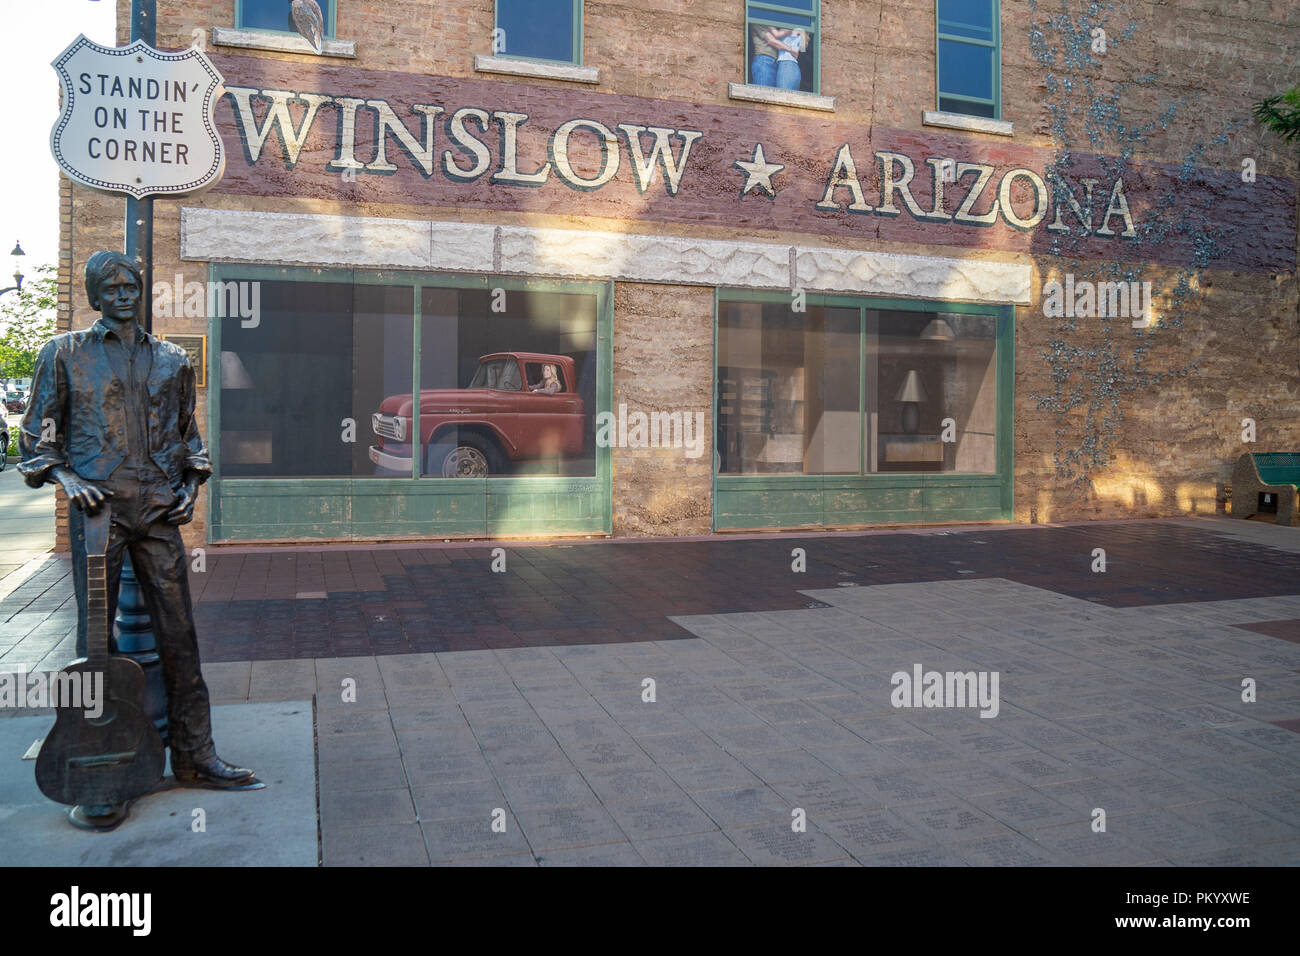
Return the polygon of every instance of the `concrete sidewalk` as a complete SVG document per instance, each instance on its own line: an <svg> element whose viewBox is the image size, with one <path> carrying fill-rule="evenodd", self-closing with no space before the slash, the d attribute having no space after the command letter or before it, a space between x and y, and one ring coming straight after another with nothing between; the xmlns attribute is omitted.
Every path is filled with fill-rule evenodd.
<svg viewBox="0 0 1300 956"><path fill-rule="evenodd" d="M14 463L9 463L0 475L0 600L4 599L34 572L55 542L54 518L55 492L53 484L32 490L25 484Z"/></svg>
<svg viewBox="0 0 1300 956"><path fill-rule="evenodd" d="M6 758L0 780L0 841L6 866L315 866L318 861L312 707L310 701L213 707L214 735L255 765L270 768L264 791L226 793L177 787L136 800L127 821L113 832L89 834L69 826L64 809L46 799L38 790L30 761L17 770ZM26 748L48 730L49 718L32 716L0 721L0 754L8 755Z"/></svg>
<svg viewBox="0 0 1300 956"><path fill-rule="evenodd" d="M875 865L1300 864L1300 736L1278 723L1300 726L1300 645L1236 626L1300 616L1300 596L1116 611L999 579L806 592L821 607L775 613L725 614L679 619L696 640L299 661L212 664L207 672L222 700L261 700L317 693L324 864L565 865ZM890 675L918 663L928 670L998 670L1001 684L998 716L982 719L977 709L893 708ZM1257 678L1260 702L1241 702L1240 676ZM356 702L344 702L345 681L356 681ZM1106 813L1106 832L1092 830L1098 808ZM655 680L655 702L644 699L647 678Z"/></svg>
<svg viewBox="0 0 1300 956"><path fill-rule="evenodd" d="M1293 529L1223 519L914 531L869 535L507 548L510 574L491 573L486 547L210 552L207 576L195 585L214 703L316 700L320 834L324 864L497 865L1154 865L1300 865L1300 589L1294 585L1300 542ZM55 560L0 605L1 662L52 664L67 652L69 586L60 562ZM980 707L897 707L892 676L921 670L998 675L996 716L980 717ZM809 572L791 573L791 549L807 549ZM1107 548L1107 572L1091 571L1093 545ZM7 752L0 757L4 774L31 772ZM257 659L267 645L292 652L276 659ZM465 649L419 649L426 642L456 642ZM1243 701L1243 679L1255 682L1257 700Z"/></svg>

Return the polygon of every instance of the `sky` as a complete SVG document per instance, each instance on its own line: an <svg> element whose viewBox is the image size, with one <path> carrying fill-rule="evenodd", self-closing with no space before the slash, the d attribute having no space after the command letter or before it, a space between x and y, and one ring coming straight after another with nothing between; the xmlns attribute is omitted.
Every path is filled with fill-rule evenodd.
<svg viewBox="0 0 1300 956"><path fill-rule="evenodd" d="M50 63L81 33L102 44L115 46L115 0L0 0L0 88L6 92L0 100L0 126L6 133L6 145L0 149L0 183L6 184L0 219L0 287L11 284L12 260L8 255L17 240L27 254L20 264L25 275L33 275L38 264L58 262L58 168L49 149L50 131L58 115L58 78Z"/></svg>

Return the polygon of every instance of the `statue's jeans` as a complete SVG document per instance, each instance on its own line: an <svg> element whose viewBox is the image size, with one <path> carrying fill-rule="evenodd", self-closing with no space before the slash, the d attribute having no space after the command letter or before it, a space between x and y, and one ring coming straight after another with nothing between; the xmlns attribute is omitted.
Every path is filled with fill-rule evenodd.
<svg viewBox="0 0 1300 956"><path fill-rule="evenodd" d="M123 556L129 552L151 623L162 665L167 702L170 742L173 751L198 751L211 745L210 696L202 676L188 580L188 556L178 527L167 523L164 517L176 502L178 495L162 477L137 480L116 475L95 484L113 494L107 505L111 510L111 525L106 561L109 620L115 618ZM77 655L86 656L87 578L83 513L74 505L69 507L69 528L72 550L74 587L78 606Z"/></svg>

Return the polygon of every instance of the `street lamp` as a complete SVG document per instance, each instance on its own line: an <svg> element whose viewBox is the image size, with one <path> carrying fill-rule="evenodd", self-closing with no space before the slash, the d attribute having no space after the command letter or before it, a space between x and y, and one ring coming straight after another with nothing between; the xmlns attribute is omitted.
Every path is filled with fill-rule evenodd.
<svg viewBox="0 0 1300 956"><path fill-rule="evenodd" d="M21 291L22 284L24 276L21 270L20 260L16 257L23 257L25 254L17 240L15 246L11 253L14 258L15 270L13 274L16 284L15 286L8 287L0 290L0 295L12 291Z"/></svg>

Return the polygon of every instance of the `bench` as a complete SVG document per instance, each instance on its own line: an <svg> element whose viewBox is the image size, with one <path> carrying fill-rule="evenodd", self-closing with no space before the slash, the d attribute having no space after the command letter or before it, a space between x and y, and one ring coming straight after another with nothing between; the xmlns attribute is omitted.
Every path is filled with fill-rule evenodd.
<svg viewBox="0 0 1300 956"><path fill-rule="evenodd" d="M1298 487L1300 487L1300 453L1275 452L1271 453L1248 453L1241 455L1234 467L1232 481L1232 516L1243 518L1262 516L1272 516L1276 523L1291 526L1300 525L1300 510L1297 506Z"/></svg>

